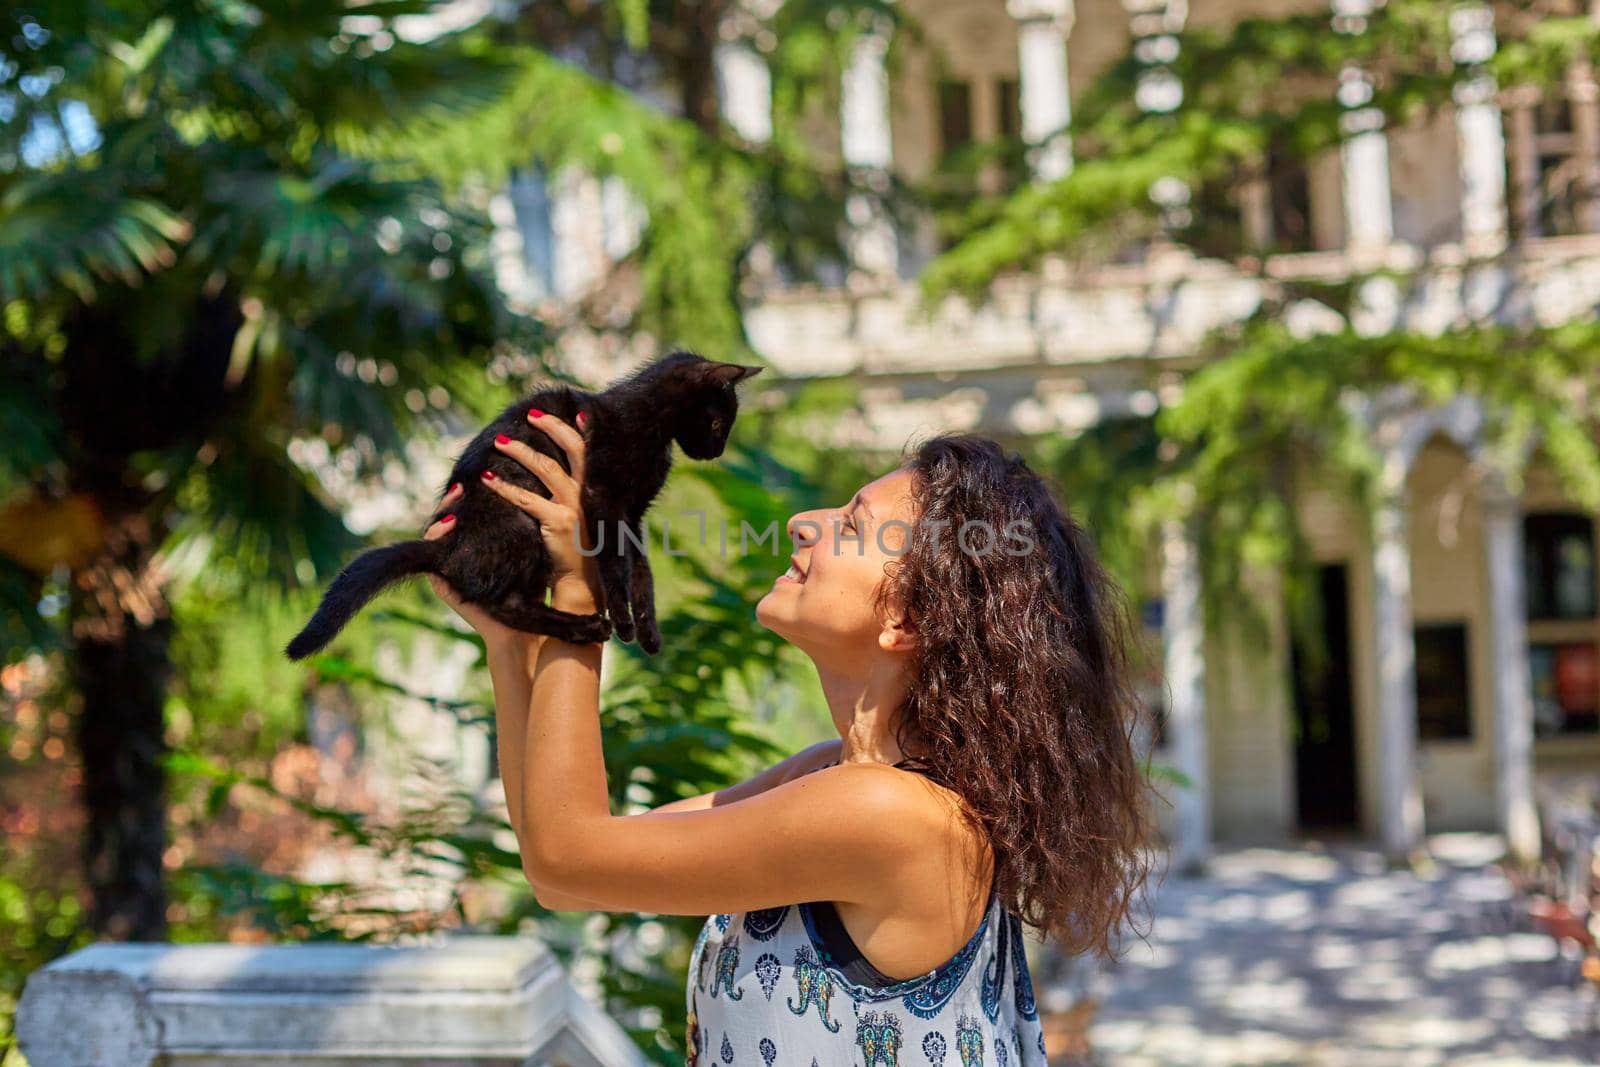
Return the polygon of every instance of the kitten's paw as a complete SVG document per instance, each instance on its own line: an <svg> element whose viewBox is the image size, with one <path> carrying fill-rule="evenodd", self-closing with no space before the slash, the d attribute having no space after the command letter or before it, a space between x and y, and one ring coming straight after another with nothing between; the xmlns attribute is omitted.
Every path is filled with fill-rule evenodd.
<svg viewBox="0 0 1600 1067"><path fill-rule="evenodd" d="M625 616L613 620L615 634L621 641L632 642L635 638L635 628L632 619Z"/></svg>
<svg viewBox="0 0 1600 1067"><path fill-rule="evenodd" d="M613 631L610 621L602 615L597 614L583 617L566 628L570 639L582 643L603 643L608 640Z"/></svg>
<svg viewBox="0 0 1600 1067"><path fill-rule="evenodd" d="M645 652L652 655L658 652L662 646L662 638L653 618L647 618L641 622L639 629L639 646Z"/></svg>

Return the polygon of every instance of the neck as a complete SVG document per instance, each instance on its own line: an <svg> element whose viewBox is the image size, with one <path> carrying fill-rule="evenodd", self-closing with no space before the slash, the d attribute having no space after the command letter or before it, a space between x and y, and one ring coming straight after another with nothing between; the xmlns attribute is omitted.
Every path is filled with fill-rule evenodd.
<svg viewBox="0 0 1600 1067"><path fill-rule="evenodd" d="M610 423L617 427L626 427L629 438L640 439L666 449L673 441L673 427L670 419L662 419L660 397L630 395L623 395L608 406L613 417Z"/></svg>
<svg viewBox="0 0 1600 1067"><path fill-rule="evenodd" d="M839 760L841 764L855 762L897 763L905 756L894 736L905 692L905 675L899 665L879 661L865 674L827 670L819 666L819 678L835 724L843 740Z"/></svg>

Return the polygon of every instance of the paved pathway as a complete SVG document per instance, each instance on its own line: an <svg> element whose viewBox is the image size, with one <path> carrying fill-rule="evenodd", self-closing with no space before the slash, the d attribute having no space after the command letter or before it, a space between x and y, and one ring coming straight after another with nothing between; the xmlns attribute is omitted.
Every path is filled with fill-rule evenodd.
<svg viewBox="0 0 1600 1067"><path fill-rule="evenodd" d="M1376 853L1352 847L1234 850L1219 855L1204 879L1171 878L1156 893L1157 918L1148 946L1136 942L1121 963L1100 980L1105 997L1090 1034L1098 1067L1190 1064L1220 1067L1255 1065L1470 1067L1600 1063L1600 1012L1594 991L1575 978L1577 964L1558 955L1549 937L1507 926L1508 888L1484 863L1498 851L1496 839L1483 835L1439 835L1430 844L1438 865L1430 874L1387 871Z"/></svg>

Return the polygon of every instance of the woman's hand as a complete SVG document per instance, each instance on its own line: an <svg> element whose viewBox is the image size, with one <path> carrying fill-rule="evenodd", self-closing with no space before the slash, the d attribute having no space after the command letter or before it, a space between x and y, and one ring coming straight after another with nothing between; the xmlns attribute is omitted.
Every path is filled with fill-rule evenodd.
<svg viewBox="0 0 1600 1067"><path fill-rule="evenodd" d="M579 431L554 415L528 413L528 422L546 433L564 452L571 468L571 475L553 458L520 441L503 437L495 438L495 448L521 463L551 492L549 498L511 484L485 470L483 484L536 519L552 562L552 607L579 614L592 614L598 610L598 569L581 508L581 491L585 467L586 445Z"/></svg>
<svg viewBox="0 0 1600 1067"><path fill-rule="evenodd" d="M515 639L534 636L515 630L496 620L480 607L461 600L445 580L438 575L428 574L428 580L434 591L490 645L507 643ZM428 527L423 535L423 540L434 540L448 535L455 529L455 515L447 513ZM458 482L441 498L440 507L446 509L454 505L465 494L462 485Z"/></svg>

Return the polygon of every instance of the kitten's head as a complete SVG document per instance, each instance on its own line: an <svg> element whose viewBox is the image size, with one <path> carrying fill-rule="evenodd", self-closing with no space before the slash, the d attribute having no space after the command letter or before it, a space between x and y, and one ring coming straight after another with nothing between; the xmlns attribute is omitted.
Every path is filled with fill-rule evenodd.
<svg viewBox="0 0 1600 1067"><path fill-rule="evenodd" d="M675 414L673 437L686 455L697 460L714 459L723 453L738 410L737 383L758 373L765 368L706 360L699 356L674 362L681 391Z"/></svg>

